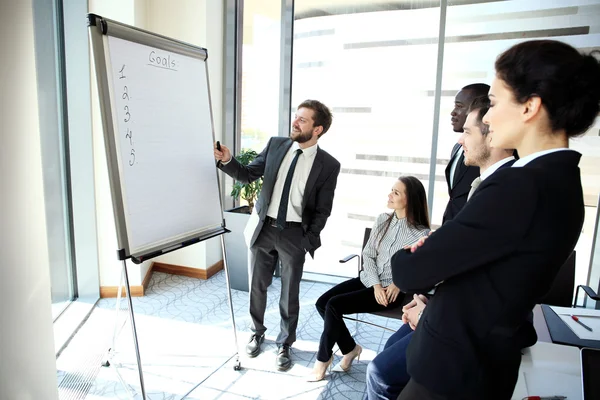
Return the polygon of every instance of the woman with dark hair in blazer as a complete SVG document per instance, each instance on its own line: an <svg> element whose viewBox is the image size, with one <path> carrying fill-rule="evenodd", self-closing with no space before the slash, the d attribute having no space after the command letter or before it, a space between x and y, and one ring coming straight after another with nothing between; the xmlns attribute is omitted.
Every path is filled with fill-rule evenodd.
<svg viewBox="0 0 600 400"><path fill-rule="evenodd" d="M310 378L311 382L322 380L333 360L333 346L337 343L343 356L339 366L341 370L348 371L354 359L360 356L362 350L361 346L355 343L343 320L345 314L373 312L401 306L404 296L392 282L390 259L395 252L413 243L419 238L429 233L430 227L425 190L422 184L416 177L404 176L397 180L388 196L387 208L393 209L393 213L383 213L378 216L367 243L362 251L363 269L359 277L340 283L322 295L316 302L316 308L324 320L324 330L321 336L317 358Z"/></svg>
<svg viewBox="0 0 600 400"><path fill-rule="evenodd" d="M516 148L521 158L511 167L498 171L483 182L457 217L446 223L411 253L399 251L392 258L393 281L402 291L423 293L437 285L436 291L421 315L407 352L407 363L410 380L398 399L509 400L516 385L521 358L520 349L536 342L536 334L527 318L534 306L549 289L560 267L571 253L578 239L585 218L579 163L581 154L568 148L570 138L583 134L593 123L600 109L600 62L590 55L583 55L565 43L549 40L536 40L517 44L500 55L495 64L496 74L489 92L491 107L482 121L489 125L492 146L500 148Z"/></svg>

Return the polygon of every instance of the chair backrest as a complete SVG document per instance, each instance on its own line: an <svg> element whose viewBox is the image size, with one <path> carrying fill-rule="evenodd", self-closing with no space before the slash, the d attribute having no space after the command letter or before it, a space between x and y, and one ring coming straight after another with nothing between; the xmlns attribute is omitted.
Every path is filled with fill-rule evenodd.
<svg viewBox="0 0 600 400"><path fill-rule="evenodd" d="M373 312L366 314L371 314L378 315L381 317L383 317L401 320L402 318L402 307L400 306L390 310L386 310ZM358 272L362 271L362 251L367 244L371 235L371 228L365 228L365 232L363 238L363 243L361 251ZM359 322L362 322L388 330L394 332L397 330L395 329L391 329L383 325L380 325L370 322L363 321L359 319L349 317L345 315L344 318Z"/></svg>
<svg viewBox="0 0 600 400"><path fill-rule="evenodd" d="M367 227L364 232L363 242L361 250L360 260L359 271L362 271L362 265L363 261L362 256L362 249L363 251L369 239L371 232L372 229Z"/></svg>
<svg viewBox="0 0 600 400"><path fill-rule="evenodd" d="M563 307L571 307L573 304L573 296L575 288L575 266L576 254L574 250L561 267L549 291L540 302L540 304L545 304Z"/></svg>

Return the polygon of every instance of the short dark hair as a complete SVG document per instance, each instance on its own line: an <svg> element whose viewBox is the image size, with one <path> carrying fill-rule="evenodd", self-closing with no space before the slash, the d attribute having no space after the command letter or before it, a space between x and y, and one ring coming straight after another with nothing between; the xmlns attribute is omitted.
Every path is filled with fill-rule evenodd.
<svg viewBox="0 0 600 400"><path fill-rule="evenodd" d="M313 100L307 99L301 103L298 107L298 109L303 108L311 109L314 113L313 119L315 128L317 126L322 126L323 130L319 136L320 137L327 132L331 125L333 116L329 108L325 105L317 100Z"/></svg>
<svg viewBox="0 0 600 400"><path fill-rule="evenodd" d="M471 92L472 96L472 98L475 98L488 95L490 88L490 86L484 83L473 83L475 84L470 84L466 86L461 89L463 91L467 91Z"/></svg>
<svg viewBox="0 0 600 400"><path fill-rule="evenodd" d="M477 97L472 101L467 111L467 115L473 111L477 111L477 118L475 122L480 129L483 136L486 136L489 132L489 126L483 122L483 116L488 112L490 105L490 100L486 95Z"/></svg>
<svg viewBox="0 0 600 400"><path fill-rule="evenodd" d="M533 40L518 44L508 49L498 57L495 64L496 74L511 90L517 102L522 104L532 97L539 97L548 114L552 131L564 130L568 137L582 135L592 125L600 109L600 63L594 56L581 54L573 47L565 43L553 40Z"/></svg>

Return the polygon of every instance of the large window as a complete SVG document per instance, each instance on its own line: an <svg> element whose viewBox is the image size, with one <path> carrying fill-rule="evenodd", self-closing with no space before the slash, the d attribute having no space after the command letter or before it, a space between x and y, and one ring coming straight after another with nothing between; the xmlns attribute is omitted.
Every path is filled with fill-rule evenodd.
<svg viewBox="0 0 600 400"><path fill-rule="evenodd" d="M259 152L263 149L270 137L278 135L279 111L279 96L281 8L281 0L245 0L243 4L243 36L242 59L241 112L241 149L252 149Z"/></svg>
<svg viewBox="0 0 600 400"><path fill-rule="evenodd" d="M303 6L303 0L296 2L296 18L294 25L292 107L309 98L318 99L330 107L335 115L332 127L319 142L319 146L329 152L341 162L342 168L338 181L332 214L322 235L323 248L317 252L315 260L307 259L305 271L347 276L356 276L356 268L337 262L345 254L360 252L364 228L372 226L376 216L386 210L387 196L396 179L403 174L416 175L428 188L434 107L434 94L437 66L437 46L439 7L362 13L357 13L352 9L335 9L346 13L308 18L316 12ZM442 175L433 179L444 179Z"/></svg>
<svg viewBox="0 0 600 400"><path fill-rule="evenodd" d="M314 261L307 259L305 270L336 275L355 276L355 269L338 263L339 257L360 251L363 231L385 207L388 190L400 174L416 175L428 190L433 180L433 191L428 191L428 196L433 203L432 224L440 225L448 196L444 173L452 147L459 137L449 125L454 96L465 85L477 82L490 83L493 78L493 62L500 52L521 40L537 38L549 38L561 40L587 51L600 47L600 2L587 0L541 2L530 0L502 1L449 1L443 42L444 58L442 63L437 63L440 8L424 1L366 2L352 6L337 0L319 1L295 0L292 76L292 108L306 98L319 99L333 109L334 121L331 129L318 144L337 158L342 164L332 215L322 235L323 246ZM600 124L598 123L583 137L572 141L570 146L583 154L581 164L586 210L585 224L577 248L576 283L586 283L600 188ZM442 70L439 115L434 115L436 76L438 65ZM437 132L433 131L436 118L440 124ZM432 164L436 166L434 174L429 171ZM430 159L433 148L437 157Z"/></svg>
<svg viewBox="0 0 600 400"><path fill-rule="evenodd" d="M70 206L69 195L66 115L64 91L65 83L63 30L62 25L62 2L57 0L43 5L39 2L33 10L36 23L35 37L36 43L36 57L38 64L46 67L37 69L38 90L40 101L44 106L39 108L42 158L44 173L44 192L46 208L46 223L50 270L53 319L56 319L75 296L75 284L72 254ZM53 21L49 25L46 21Z"/></svg>
<svg viewBox="0 0 600 400"><path fill-rule="evenodd" d="M600 36L597 32L600 27L600 1L574 0L562 0L550 2L541 2L529 0L509 1L464 5L464 1L449 0L447 18L444 54L442 103L447 109L442 108L440 120L446 123L449 119L450 105L455 92L467 84L477 82L490 83L494 75L493 63L499 53L521 41L531 39L551 39L560 40L587 52L600 48ZM583 154L580 164L585 204L585 217L584 226L576 247L576 284L587 283L600 187L600 119L583 137L571 140L570 147ZM440 223L439 212L447 200L445 182L436 186L434 201L434 221ZM456 135L446 135L439 132L438 158L447 158Z"/></svg>

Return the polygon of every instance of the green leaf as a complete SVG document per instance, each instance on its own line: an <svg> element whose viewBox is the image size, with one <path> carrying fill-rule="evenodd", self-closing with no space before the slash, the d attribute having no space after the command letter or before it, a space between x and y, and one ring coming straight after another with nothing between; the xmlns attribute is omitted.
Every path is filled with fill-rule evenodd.
<svg viewBox="0 0 600 400"><path fill-rule="evenodd" d="M262 188L263 180L262 177L257 180L248 184L243 184L237 181L234 184L230 195L237 201L240 197L245 200L251 205L255 203L259 196ZM242 149L240 153L235 158L240 164L246 166L250 164L258 155L256 151L249 149Z"/></svg>

